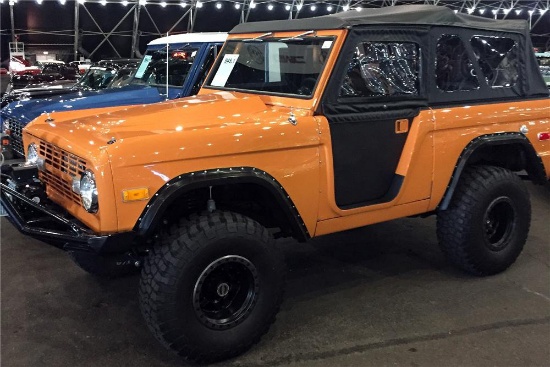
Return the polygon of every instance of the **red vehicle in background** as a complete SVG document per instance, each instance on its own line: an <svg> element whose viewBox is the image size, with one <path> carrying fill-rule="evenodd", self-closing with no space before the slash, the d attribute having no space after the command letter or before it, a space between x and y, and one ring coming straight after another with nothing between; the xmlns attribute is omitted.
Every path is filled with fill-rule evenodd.
<svg viewBox="0 0 550 367"><path fill-rule="evenodd" d="M35 75L40 73L41 69L36 66L32 66L30 62L20 56L12 56L10 59L9 66L10 72L14 75Z"/></svg>

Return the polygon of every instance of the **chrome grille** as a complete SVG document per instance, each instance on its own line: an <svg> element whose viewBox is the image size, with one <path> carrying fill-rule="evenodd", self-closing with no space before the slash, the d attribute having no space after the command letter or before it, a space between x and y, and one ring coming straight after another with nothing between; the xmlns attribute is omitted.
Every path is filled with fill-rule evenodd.
<svg viewBox="0 0 550 367"><path fill-rule="evenodd" d="M50 189L80 205L81 201L80 196L72 191L72 180L75 176L79 178L86 169L86 161L82 158L68 152L54 145L40 140L39 155L44 158L45 167L45 171L40 171L40 178Z"/></svg>
<svg viewBox="0 0 550 367"><path fill-rule="evenodd" d="M7 127L11 132L11 141L12 147L15 152L22 157L24 156L24 151L22 137L22 132L24 124L12 118L7 118Z"/></svg>

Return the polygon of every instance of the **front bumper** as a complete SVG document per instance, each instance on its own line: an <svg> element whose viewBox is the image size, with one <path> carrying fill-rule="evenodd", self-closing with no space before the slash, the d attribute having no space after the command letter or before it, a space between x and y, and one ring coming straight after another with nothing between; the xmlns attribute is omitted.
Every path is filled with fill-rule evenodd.
<svg viewBox="0 0 550 367"><path fill-rule="evenodd" d="M127 232L105 235L97 235L88 228L57 205L46 200L35 200L22 194L14 186L14 178L8 174L2 172L0 187L0 202L8 215L8 219L21 233L48 243L67 251L83 251L98 254L114 254L127 252L139 244L138 237L135 232ZM9 171L2 168L3 172Z"/></svg>

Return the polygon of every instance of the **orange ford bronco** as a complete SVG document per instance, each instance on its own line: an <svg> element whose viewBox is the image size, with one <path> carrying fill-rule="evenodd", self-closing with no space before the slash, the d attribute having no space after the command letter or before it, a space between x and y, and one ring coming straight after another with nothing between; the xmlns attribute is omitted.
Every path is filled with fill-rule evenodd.
<svg viewBox="0 0 550 367"><path fill-rule="evenodd" d="M431 6L398 6L359 12L353 11L316 18L241 24L234 28L198 96L146 106L109 108L42 115L23 130L27 165L7 167L2 174L2 202L12 223L24 233L60 246L85 270L100 275L115 275L141 267L140 302L144 318L158 341L191 361L206 362L238 355L260 339L274 320L281 301L285 266L274 246L274 237L289 236L299 240L412 215L437 214L438 241L449 260L470 274L487 275L501 272L514 262L526 242L530 221L530 200L518 173L538 183L546 183L550 174L550 101L532 49L526 22L498 21L454 13L451 9Z"/></svg>

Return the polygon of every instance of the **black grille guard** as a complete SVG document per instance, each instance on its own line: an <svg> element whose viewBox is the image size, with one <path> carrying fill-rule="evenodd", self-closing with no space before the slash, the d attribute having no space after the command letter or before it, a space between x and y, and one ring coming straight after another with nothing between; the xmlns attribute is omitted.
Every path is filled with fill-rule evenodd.
<svg viewBox="0 0 550 367"><path fill-rule="evenodd" d="M8 214L8 220L22 233L43 241L67 251L84 251L98 253L121 253L127 251L133 247L137 235L133 232L127 232L105 235L97 235L75 219L68 219L60 212L37 203L6 185L7 175L2 173L0 187L0 201L4 209ZM33 213L30 219L31 213L25 213L14 201L32 208L39 213Z"/></svg>

